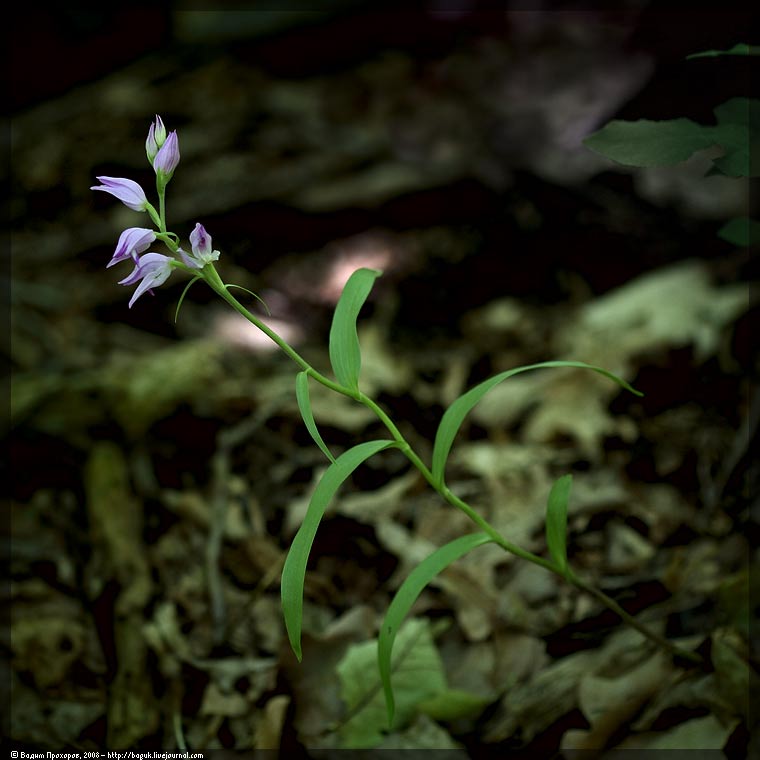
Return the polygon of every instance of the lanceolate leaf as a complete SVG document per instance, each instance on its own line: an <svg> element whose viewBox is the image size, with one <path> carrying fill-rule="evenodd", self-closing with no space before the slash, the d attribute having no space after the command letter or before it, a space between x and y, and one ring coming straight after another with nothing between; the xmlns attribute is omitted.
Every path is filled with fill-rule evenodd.
<svg viewBox="0 0 760 760"><path fill-rule="evenodd" d="M432 460L432 472L436 485L440 487L444 482L445 465L453 442L466 416L483 397L494 387L507 378L529 370L553 367L570 367L588 369L598 373L612 380L625 389L639 396L644 395L633 388L625 381L604 369L583 362L569 361L549 361L540 363L518 367L501 373L479 384L458 398L446 411L439 425L435 439Z"/></svg>
<svg viewBox="0 0 760 760"><path fill-rule="evenodd" d="M296 395L297 401L302 418L310 434L315 442L329 460L333 463L336 461L321 436L315 422L310 401L308 382L308 376L306 372L299 372L296 378Z"/></svg>
<svg viewBox="0 0 760 760"><path fill-rule="evenodd" d="M297 659L301 659L301 636L303 601L303 588L307 562L317 529L327 507L337 490L358 466L379 451L397 445L395 441L382 440L362 443L343 453L324 473L311 498L305 518L292 543L283 567L281 586L281 593L283 612L290 642Z"/></svg>
<svg viewBox="0 0 760 760"><path fill-rule="evenodd" d="M559 569L565 574L568 566L566 541L567 523L567 510L572 481L572 475L568 474L559 478L553 485L548 498L546 521L546 540L550 555Z"/></svg>
<svg viewBox="0 0 760 760"><path fill-rule="evenodd" d="M463 536L439 548L420 563L410 574L400 587L389 606L381 627L378 639L378 664L385 697L389 725L392 725L395 707L391 681L391 658L394 640L401 624L421 592L432 579L452 563L474 548L493 541L486 533L476 533Z"/></svg>
<svg viewBox="0 0 760 760"><path fill-rule="evenodd" d="M336 307L329 338L329 354L332 368L339 383L353 390L358 390L358 382L361 365L361 357L356 325L357 317L371 290L374 280L382 273L376 270L362 268L353 273L346 284Z"/></svg>
<svg viewBox="0 0 760 760"><path fill-rule="evenodd" d="M197 280L201 279L201 275L195 275L187 284L184 289L181 295L176 308L175 315L175 324L177 321L179 312L185 297L187 293L190 288Z"/></svg>

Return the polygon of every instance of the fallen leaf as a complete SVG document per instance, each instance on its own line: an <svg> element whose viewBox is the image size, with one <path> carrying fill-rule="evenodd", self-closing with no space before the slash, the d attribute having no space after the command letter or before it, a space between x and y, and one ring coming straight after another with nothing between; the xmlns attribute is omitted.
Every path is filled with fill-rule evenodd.
<svg viewBox="0 0 760 760"><path fill-rule="evenodd" d="M351 646L337 667L342 689L342 694L348 713L338 732L343 747L349 749L376 748L388 728L388 717L377 665L377 639ZM392 680L395 702L394 731L404 727L415 715L419 703L445 690L446 684L443 666L426 619L410 619L402 626L396 638L392 660Z"/></svg>
<svg viewBox="0 0 760 760"><path fill-rule="evenodd" d="M281 694L270 698L266 703L263 710L257 717L254 735L254 748L258 750L278 750L280 746L283 728L287 711L291 700L288 695Z"/></svg>
<svg viewBox="0 0 760 760"><path fill-rule="evenodd" d="M709 715L704 717L690 720L680 724L666 731L632 735L628 737L615 747L613 751L621 749L670 750L722 750L738 724L738 720L724 724L713 715Z"/></svg>
<svg viewBox="0 0 760 760"><path fill-rule="evenodd" d="M586 750L603 748L610 737L636 714L644 703L660 688L663 680L673 669L663 652L657 651L638 665L613 677L605 677L592 672L582 677L579 686L579 702L581 710L591 726L588 730L573 729L565 733L562 742L562 749Z"/></svg>

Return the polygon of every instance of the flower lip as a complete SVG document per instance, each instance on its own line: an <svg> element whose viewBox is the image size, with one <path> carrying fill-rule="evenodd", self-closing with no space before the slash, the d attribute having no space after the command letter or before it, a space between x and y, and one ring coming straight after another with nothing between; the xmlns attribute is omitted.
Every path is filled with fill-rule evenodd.
<svg viewBox="0 0 760 760"><path fill-rule="evenodd" d="M120 236L114 253L111 259L107 265L107 268L123 260L131 258L134 262L138 262L138 254L143 253L155 241L156 236L154 231L146 228L128 228L123 231Z"/></svg>
<svg viewBox="0 0 760 760"><path fill-rule="evenodd" d="M100 186L94 186L89 189L93 190L97 190L106 192L114 196L128 207L136 211L146 211L147 198L143 190L139 184L129 179L104 176L100 176L95 178L102 183Z"/></svg>
<svg viewBox="0 0 760 760"><path fill-rule="evenodd" d="M187 254L182 250L184 260L190 259L196 262L194 266L200 268L206 264L219 259L220 252L212 250L212 239L202 224L196 222L196 226L189 236L192 248L192 255ZM188 265L193 266L193 264Z"/></svg>
<svg viewBox="0 0 760 760"><path fill-rule="evenodd" d="M170 177L173 173L179 163L180 157L177 134L175 129L168 135L155 156L153 163L154 168L157 174L162 173Z"/></svg>
<svg viewBox="0 0 760 760"><path fill-rule="evenodd" d="M164 283L171 276L172 266L174 261L171 257L153 252L149 252L142 256L138 261L132 273L118 283L127 286L141 281L129 301L129 308L131 308L137 299L147 291Z"/></svg>

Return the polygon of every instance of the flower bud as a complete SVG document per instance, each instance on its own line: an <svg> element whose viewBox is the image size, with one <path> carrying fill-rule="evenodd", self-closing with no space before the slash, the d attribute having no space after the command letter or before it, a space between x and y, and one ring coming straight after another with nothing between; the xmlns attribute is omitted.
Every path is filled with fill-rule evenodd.
<svg viewBox="0 0 760 760"><path fill-rule="evenodd" d="M166 138L162 145L155 156L153 163L156 174L163 174L167 182L170 179L180 159L180 155L178 145L178 139L176 131L172 131Z"/></svg>
<svg viewBox="0 0 760 760"><path fill-rule="evenodd" d="M163 122L160 116L156 115L155 122L151 123L146 141L146 153L149 161L152 165L156 155L166 140L167 136L166 130Z"/></svg>

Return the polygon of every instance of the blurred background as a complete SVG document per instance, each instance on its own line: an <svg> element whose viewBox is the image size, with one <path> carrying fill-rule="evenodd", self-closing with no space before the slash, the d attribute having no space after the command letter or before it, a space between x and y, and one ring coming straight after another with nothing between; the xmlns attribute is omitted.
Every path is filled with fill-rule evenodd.
<svg viewBox="0 0 760 760"><path fill-rule="evenodd" d="M751 212L749 181L709 175L709 150L673 168L632 170L585 149L581 141L611 119L688 119L712 124L714 106L750 92L750 59L732 56L685 61L685 55L747 41L748 13L660 11L639 0L612 11L580 4L506 4L497 12L478 2L431 2L418 11L372 11L364 3L333 0L318 10L198 10L191 3L90 11L19 12L10 42L10 249L4 256L11 311L5 357L13 373L10 415L9 628L3 641L13 712L5 711L4 733L18 746L271 749L308 753L314 747L450 747L466 752L557 749L572 731L587 731L586 744L627 741L628 730L600 739L585 704L566 694L558 708L515 708L506 686L534 684L552 665L601 647L618 625L573 591L491 554L424 594L416 613L452 624L434 637L449 685L476 696L476 708L449 719L415 706L391 735L366 723L346 692L346 680L375 678L371 665L351 672L355 647L374 636L387 600L417 559L470 527L425 490L400 457L389 453L360 471L320 530L309 565L303 666L289 653L279 612L279 569L324 463L302 426L294 398L294 365L201 284L190 289L175 323L175 307L187 280L179 274L128 309L127 264L105 270L121 230L147 222L106 194L90 192L98 175L132 178L154 193L143 144L155 113L179 134L181 161L167 192L168 226L185 242L197 221L212 235L222 278L258 292L271 309L269 324L323 371L332 310L350 273L363 265L383 270L362 318L363 380L426 460L444 407L476 381L513 366L561 357L604 365L646 393L639 400L582 373L515 378L477 408L450 462L449 483L519 544L541 552L543 503L555 476L576 473L571 551L580 568L638 611L655 607L668 634L715 643L716 629L748 661L748 550L758 533L750 509L757 474L746 453L756 429L757 362L749 284L757 275L755 258L715 234L727 220ZM723 746L746 746L743 711L729 695L716 707L705 691L687 706L664 695L640 735L710 718ZM382 433L370 415L314 389L315 416L335 453Z"/></svg>

